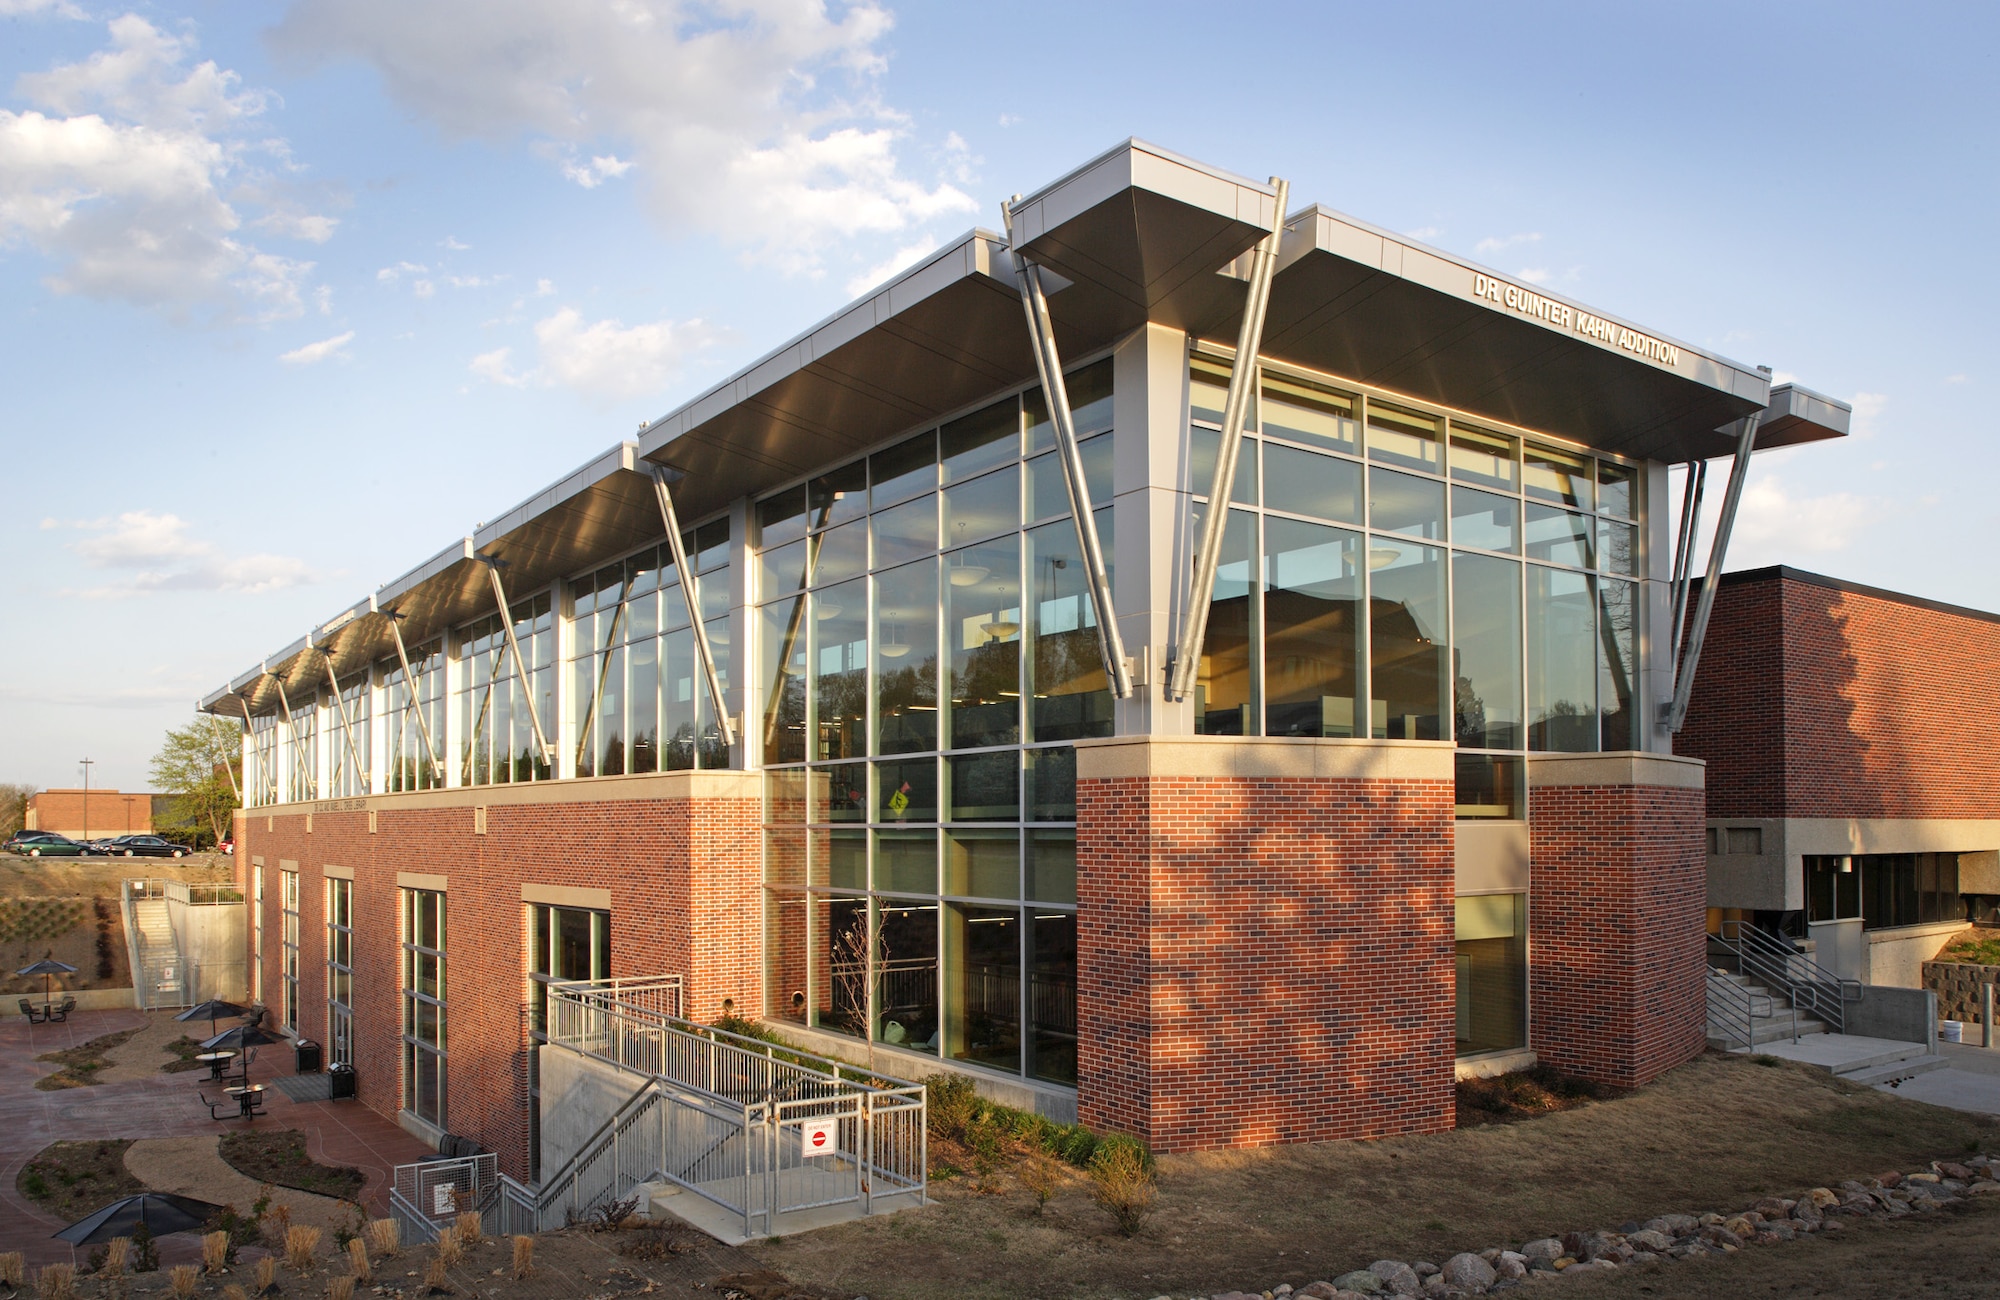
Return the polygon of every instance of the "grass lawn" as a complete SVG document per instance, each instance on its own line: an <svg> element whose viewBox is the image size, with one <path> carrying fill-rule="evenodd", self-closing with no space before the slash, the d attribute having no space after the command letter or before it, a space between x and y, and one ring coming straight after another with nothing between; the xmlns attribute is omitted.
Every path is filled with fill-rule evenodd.
<svg viewBox="0 0 2000 1300"><path fill-rule="evenodd" d="M113 1201L142 1192L147 1189L125 1169L124 1156L132 1141L128 1140L64 1141L50 1144L28 1161L17 1178L17 1190L34 1204L67 1222L79 1219Z"/></svg>
<svg viewBox="0 0 2000 1300"><path fill-rule="evenodd" d="M1978 929L1961 936L1942 950L1934 960L1946 962L1958 962L1983 965L2000 965L2000 935L1989 929Z"/></svg>
<svg viewBox="0 0 2000 1300"><path fill-rule="evenodd" d="M96 1084L94 1075L110 1063L106 1054L134 1037L140 1031L135 1028L101 1036L74 1047L40 1055L38 1061L57 1064L63 1068L36 1081L35 1086L38 1090L53 1091Z"/></svg>
<svg viewBox="0 0 2000 1300"><path fill-rule="evenodd" d="M791 1278L882 1300L948 1295L958 1298L1183 1296L1326 1280L1380 1258L1441 1262L1452 1254L1578 1229L1611 1228L1666 1212L1742 1209L1758 1198L1981 1150L2000 1151L2000 1124L1857 1087L1803 1065L1710 1053L1635 1092L1514 1123L1486 1124L1432 1136L1160 1157L1158 1207L1137 1238L1120 1238L1075 1170L1042 1217L1011 1173L987 1182L1003 1190L983 1195L962 1178L932 1182L936 1206L748 1247L759 1261Z"/></svg>
<svg viewBox="0 0 2000 1300"><path fill-rule="evenodd" d="M346 1200L357 1199L366 1182L366 1174L357 1168L330 1166L313 1161L307 1150L305 1134L298 1130L239 1130L222 1135L218 1150L223 1161L250 1179Z"/></svg>

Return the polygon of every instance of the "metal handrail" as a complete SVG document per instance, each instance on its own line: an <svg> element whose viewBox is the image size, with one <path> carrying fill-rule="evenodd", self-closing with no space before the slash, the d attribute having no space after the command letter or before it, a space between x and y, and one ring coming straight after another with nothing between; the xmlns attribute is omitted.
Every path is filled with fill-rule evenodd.
<svg viewBox="0 0 2000 1300"><path fill-rule="evenodd" d="M1863 987L1860 981L1838 977L1788 942L1740 920L1724 921L1717 939L1737 958L1741 971L1787 997L1795 1011L1803 1009L1838 1033L1845 1033L1845 1004L1862 1000Z"/></svg>
<svg viewBox="0 0 2000 1300"><path fill-rule="evenodd" d="M1743 985L1735 984L1719 973L1711 971L1707 979L1708 1015L1711 1022L1719 1022L1724 1029L1738 1032L1724 1035L1734 1048L1734 1038L1740 1035L1743 1050L1750 1051L1756 1048L1755 1023L1760 1015L1774 1019L1777 1013L1777 1001L1769 995L1759 996ZM1794 1006L1791 1010L1791 1038L1795 1043L1799 1038L1797 1010ZM1717 1016L1717 994L1724 1004L1724 1015ZM1767 1005L1761 1014L1757 1005L1761 1001Z"/></svg>

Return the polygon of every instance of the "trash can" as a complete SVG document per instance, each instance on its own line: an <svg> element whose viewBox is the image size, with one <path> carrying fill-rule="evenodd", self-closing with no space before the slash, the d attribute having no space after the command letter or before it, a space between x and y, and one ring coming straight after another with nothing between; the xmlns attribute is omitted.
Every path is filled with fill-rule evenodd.
<svg viewBox="0 0 2000 1300"><path fill-rule="evenodd" d="M357 1095L357 1078L353 1067L346 1063L335 1063L327 1069L330 1085L329 1096L331 1100L354 1099Z"/></svg>
<svg viewBox="0 0 2000 1300"><path fill-rule="evenodd" d="M320 1072L322 1064L322 1048L317 1042L301 1038L295 1041L296 1071L300 1075Z"/></svg>

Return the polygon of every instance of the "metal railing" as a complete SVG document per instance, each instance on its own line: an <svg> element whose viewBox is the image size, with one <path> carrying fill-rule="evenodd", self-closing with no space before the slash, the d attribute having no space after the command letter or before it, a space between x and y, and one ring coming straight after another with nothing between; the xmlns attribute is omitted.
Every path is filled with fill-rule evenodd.
<svg viewBox="0 0 2000 1300"><path fill-rule="evenodd" d="M464 1212L480 1212L490 1223L498 1202L501 1183L495 1153L483 1154L397 1166L394 1170L390 1197L391 1215L398 1222L404 1243L432 1242Z"/></svg>
<svg viewBox="0 0 2000 1300"><path fill-rule="evenodd" d="M668 1182L740 1217L745 1237L782 1232L788 1215L846 1205L863 1215L887 1198L907 1197L921 1204L927 1189L926 1103L923 1085L864 1072L829 1059L680 1019L662 1008L679 1009L680 981L664 979L580 982L549 985L547 1043L645 1077L645 1082L578 1147L577 1154L533 1188L500 1175L496 1232L530 1232L560 1227L649 1183Z"/></svg>
<svg viewBox="0 0 2000 1300"><path fill-rule="evenodd" d="M1777 1000L1769 994L1759 994L1712 970L1707 977L1707 1019L1711 1036L1723 1038L1728 1050L1753 1050L1756 1046L1756 1022L1759 1018L1774 1022L1779 1013ZM1795 1043L1798 1038L1797 1012L1794 1007L1790 1012L1790 1037Z"/></svg>
<svg viewBox="0 0 2000 1300"><path fill-rule="evenodd" d="M247 959L241 956L217 957L216 952L241 952L240 915L232 922L226 914L205 912L199 921L188 913L190 908L246 908L245 900L232 884L193 884L172 880L135 878L121 881L121 909L136 1006L145 1010L184 1008L212 998L236 1000L247 991Z"/></svg>
<svg viewBox="0 0 2000 1300"><path fill-rule="evenodd" d="M1738 960L1739 972L1762 983L1798 1011L1819 1020L1835 1033L1845 1033L1845 1005L1862 999L1864 986L1858 981L1839 977L1823 968L1789 941L1737 919L1723 922L1717 941Z"/></svg>

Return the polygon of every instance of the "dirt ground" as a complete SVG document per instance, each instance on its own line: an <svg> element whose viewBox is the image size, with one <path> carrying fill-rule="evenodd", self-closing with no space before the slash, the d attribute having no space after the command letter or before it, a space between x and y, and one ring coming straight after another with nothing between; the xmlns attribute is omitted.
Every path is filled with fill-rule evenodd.
<svg viewBox="0 0 2000 1300"><path fill-rule="evenodd" d="M232 882L235 877L234 858L204 854L184 859L30 858L0 854L0 996L11 1001L23 995L39 1000L46 986L42 977L19 977L12 972L46 956L77 966L77 973L55 980L56 996L67 990L129 987L132 981L119 902L121 881L128 878L170 879L191 882Z"/></svg>
<svg viewBox="0 0 2000 1300"><path fill-rule="evenodd" d="M1741 1209L1759 1198L1972 1151L2000 1152L2000 1127L1991 1120L1854 1087L1808 1067L1710 1054L1632 1094L1531 1120L1419 1137L1160 1158L1158 1210L1136 1239L1120 1238L1077 1174L1040 1219L1015 1179L998 1195L979 1195L959 1180L932 1183L935 1207L747 1247L748 1254L789 1277L883 1300L925 1297L1140 1297L1262 1290L1330 1278L1380 1258L1441 1262L1453 1253L1579 1229L1610 1228L1666 1212Z"/></svg>

